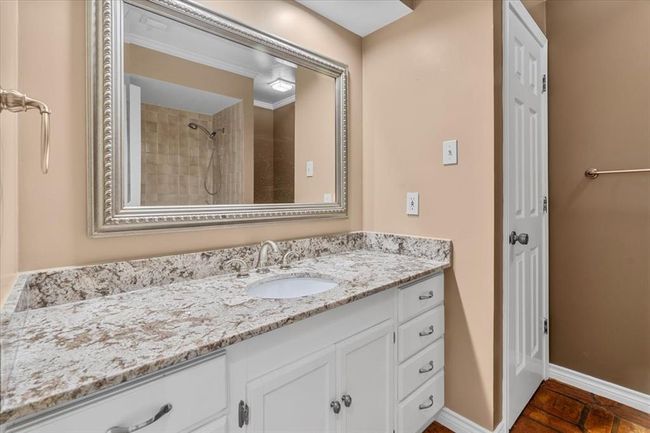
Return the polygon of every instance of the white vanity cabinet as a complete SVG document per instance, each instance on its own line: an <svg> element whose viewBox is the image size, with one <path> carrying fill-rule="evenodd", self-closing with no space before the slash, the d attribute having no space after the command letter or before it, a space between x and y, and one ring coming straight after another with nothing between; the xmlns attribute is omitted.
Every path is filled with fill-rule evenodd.
<svg viewBox="0 0 650 433"><path fill-rule="evenodd" d="M404 286L387 290L239 342L218 353L197 359L77 402L49 414L9 427L5 433L123 433L130 431L147 433L419 433L430 424L444 404L444 337L443 274L438 274ZM149 424L135 430L126 429L145 423L167 404L171 404L171 410Z"/></svg>
<svg viewBox="0 0 650 433"><path fill-rule="evenodd" d="M398 292L398 324L397 332L398 354L396 367L398 388L397 397L397 422L396 433L420 433L434 420L436 415L444 405L444 278L442 273L400 288Z"/></svg>
<svg viewBox="0 0 650 433"><path fill-rule="evenodd" d="M192 361L181 366L163 371L153 376L85 401L42 418L38 422L26 424L16 429L10 428L7 433L126 433L132 431L146 433L221 433L226 431L225 411L227 407L226 355L221 353ZM132 430L135 426L141 426L140 430Z"/></svg>
<svg viewBox="0 0 650 433"><path fill-rule="evenodd" d="M364 432L387 433L392 432L393 378L393 322L388 320L336 344L250 381L246 387L249 408L247 432Z"/></svg>

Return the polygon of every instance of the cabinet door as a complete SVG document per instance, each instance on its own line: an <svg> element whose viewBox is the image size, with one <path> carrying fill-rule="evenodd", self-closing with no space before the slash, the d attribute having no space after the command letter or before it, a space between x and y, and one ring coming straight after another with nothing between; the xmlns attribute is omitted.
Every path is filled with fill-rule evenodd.
<svg viewBox="0 0 650 433"><path fill-rule="evenodd" d="M333 433L336 429L336 418L329 404L336 398L335 389L335 349L331 347L302 359L248 382L247 391L249 410L249 423L246 433Z"/></svg>
<svg viewBox="0 0 650 433"><path fill-rule="evenodd" d="M340 423L340 433L373 433L392 432L394 421L394 356L393 325L392 321L387 321L347 339L337 345L338 397L342 404Z"/></svg>

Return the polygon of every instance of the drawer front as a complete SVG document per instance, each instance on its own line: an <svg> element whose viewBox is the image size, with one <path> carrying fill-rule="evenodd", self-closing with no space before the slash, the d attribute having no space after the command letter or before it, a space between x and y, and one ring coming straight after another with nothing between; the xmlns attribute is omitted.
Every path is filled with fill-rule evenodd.
<svg viewBox="0 0 650 433"><path fill-rule="evenodd" d="M226 408L226 356L218 356L156 378L141 385L126 389L87 405L48 419L36 425L17 430L21 433L107 433L110 428L116 426L129 427L143 422L152 417L166 404L171 404L171 410L149 426L142 429L143 433L150 431L157 433L176 433L187 430L204 420L215 416Z"/></svg>
<svg viewBox="0 0 650 433"><path fill-rule="evenodd" d="M431 423L436 415L444 405L444 369L438 373L399 405L398 410L398 429L397 433L416 433L421 431Z"/></svg>
<svg viewBox="0 0 650 433"><path fill-rule="evenodd" d="M398 297L398 318L400 322L406 321L425 311L430 309L442 303L444 298L444 278L442 272L427 279L411 285L399 290Z"/></svg>
<svg viewBox="0 0 650 433"><path fill-rule="evenodd" d="M398 366L398 398L400 401L433 376L444 367L444 339L441 338L408 360Z"/></svg>
<svg viewBox="0 0 650 433"><path fill-rule="evenodd" d="M227 418L226 416L213 420L205 424L200 427L190 430L191 431L187 433L225 433L227 430Z"/></svg>
<svg viewBox="0 0 650 433"><path fill-rule="evenodd" d="M401 362L423 349L444 334L444 306L440 305L432 310L426 312L406 323L399 326L398 331L398 344L399 362Z"/></svg>

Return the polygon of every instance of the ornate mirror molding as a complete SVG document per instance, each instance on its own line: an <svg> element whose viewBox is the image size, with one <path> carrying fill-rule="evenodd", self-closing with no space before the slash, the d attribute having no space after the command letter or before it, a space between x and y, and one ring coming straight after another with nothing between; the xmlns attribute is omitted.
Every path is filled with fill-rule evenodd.
<svg viewBox="0 0 650 433"><path fill-rule="evenodd" d="M87 108L89 151L88 165L89 189L89 231L91 236L103 236L127 232L153 230L173 230L200 226L308 218L347 217L347 129L348 77L347 66L314 53L289 42L227 18L188 0L95 0L88 3L87 9L88 49L88 104ZM332 79L334 109L332 131L333 137L332 194L326 194L323 202L302 200L298 203L282 202L256 203L252 202L189 204L164 204L144 205L130 201L129 167L125 147L129 138L129 120L126 107L129 100L127 93L128 76L125 72L125 12L126 8L135 8L181 24L204 35L215 36L264 56L268 56L280 63L285 63ZM209 191L207 174L204 175L205 190ZM137 188L140 195L140 173ZM196 126L186 125L195 130Z"/></svg>

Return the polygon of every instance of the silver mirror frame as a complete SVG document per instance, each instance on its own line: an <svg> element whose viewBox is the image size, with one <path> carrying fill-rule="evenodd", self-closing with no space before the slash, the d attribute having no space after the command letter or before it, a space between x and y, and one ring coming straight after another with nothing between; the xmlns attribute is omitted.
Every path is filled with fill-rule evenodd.
<svg viewBox="0 0 650 433"><path fill-rule="evenodd" d="M309 51L278 37L260 31L221 15L190 0L92 0L87 3L88 93L87 103L88 147L88 175L89 187L88 208L89 236L99 237L155 230L171 231L202 226L309 218L347 218L348 187L347 183L348 123L348 66ZM129 3L176 20L197 28L304 66L335 78L336 88L335 144L336 148L336 203L195 205L132 207L124 206L121 176L121 144L125 137L125 124L120 107L124 100L123 90L123 40L122 15L123 3Z"/></svg>

